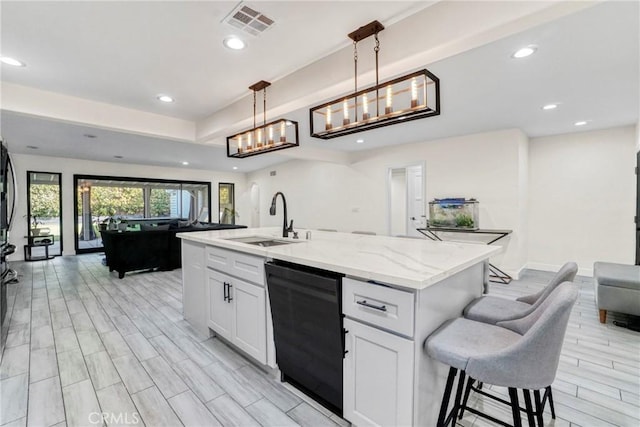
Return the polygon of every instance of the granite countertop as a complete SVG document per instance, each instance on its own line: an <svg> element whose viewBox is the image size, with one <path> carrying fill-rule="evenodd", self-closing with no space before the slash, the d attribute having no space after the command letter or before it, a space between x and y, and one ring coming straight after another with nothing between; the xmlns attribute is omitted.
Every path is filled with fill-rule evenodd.
<svg viewBox="0 0 640 427"><path fill-rule="evenodd" d="M433 241L425 239L415 239L311 230L312 240L304 240L306 230L302 229L298 230L301 239L282 239L280 227L271 227L179 233L177 237L187 240L254 255L291 262L337 272L362 279L385 283L414 290L425 288L472 265L489 258L503 250L498 246L488 246L483 244ZM249 236L258 236L288 240L295 243L277 246L263 247L226 239L240 238Z"/></svg>

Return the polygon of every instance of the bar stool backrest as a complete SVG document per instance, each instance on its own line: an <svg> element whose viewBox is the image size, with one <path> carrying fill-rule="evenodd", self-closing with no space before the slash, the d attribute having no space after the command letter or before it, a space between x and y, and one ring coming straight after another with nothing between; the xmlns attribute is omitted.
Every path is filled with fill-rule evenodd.
<svg viewBox="0 0 640 427"><path fill-rule="evenodd" d="M570 282L564 282L557 287L531 314L519 319L500 322L496 325L523 335L518 342L498 352L479 355L470 358L466 370L467 374L476 380L500 386L534 390L541 389L551 385L555 378L562 346L571 310L578 296L578 289Z"/></svg>
<svg viewBox="0 0 640 427"><path fill-rule="evenodd" d="M554 276L548 284L547 286L537 293L517 298L516 301L527 303L532 305L534 309L546 299L557 286L564 282L573 282L579 268L575 262L566 262Z"/></svg>

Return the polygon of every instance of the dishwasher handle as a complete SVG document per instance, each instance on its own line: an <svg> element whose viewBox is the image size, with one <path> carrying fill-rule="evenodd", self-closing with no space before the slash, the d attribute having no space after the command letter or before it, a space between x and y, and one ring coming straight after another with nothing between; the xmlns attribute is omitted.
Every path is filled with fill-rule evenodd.
<svg viewBox="0 0 640 427"><path fill-rule="evenodd" d="M385 312L387 311L386 305L384 305L380 306L369 303L365 300L360 300L355 302L359 305Z"/></svg>

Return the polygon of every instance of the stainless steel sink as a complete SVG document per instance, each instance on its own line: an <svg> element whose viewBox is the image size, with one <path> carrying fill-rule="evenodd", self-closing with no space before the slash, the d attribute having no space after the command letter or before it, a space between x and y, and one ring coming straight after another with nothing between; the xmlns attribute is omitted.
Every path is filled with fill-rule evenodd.
<svg viewBox="0 0 640 427"><path fill-rule="evenodd" d="M267 247L283 245L294 243L296 242L284 240L279 240L277 239L258 236L247 236L249 237L232 238L224 239L226 240L240 242L263 247Z"/></svg>

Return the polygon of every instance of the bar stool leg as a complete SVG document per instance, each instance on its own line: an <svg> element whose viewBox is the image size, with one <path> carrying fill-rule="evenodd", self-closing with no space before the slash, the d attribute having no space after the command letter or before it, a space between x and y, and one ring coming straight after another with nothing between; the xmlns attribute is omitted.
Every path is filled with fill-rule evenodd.
<svg viewBox="0 0 640 427"><path fill-rule="evenodd" d="M544 408L540 397L540 391L538 390L534 390L534 396L535 404L536 416L538 424L538 427L543 427L544 422L543 419L543 412Z"/></svg>
<svg viewBox="0 0 640 427"><path fill-rule="evenodd" d="M545 395L549 396L548 397L552 419L556 419L554 404L553 399L551 386L550 385L546 387L545 391Z"/></svg>
<svg viewBox="0 0 640 427"><path fill-rule="evenodd" d="M457 368L450 367L442 402L437 423L437 427L445 427L445 424L444 424L447 413L448 405L453 385L454 380L457 373Z"/></svg>
<svg viewBox="0 0 640 427"><path fill-rule="evenodd" d="M460 409L460 413L458 419L462 419L464 415L464 412L467 406L468 400L471 390L472 387L475 382L474 378L469 377L465 391L465 392L462 404Z"/></svg>
<svg viewBox="0 0 640 427"><path fill-rule="evenodd" d="M513 415L514 427L522 427L519 404L517 393L517 389L510 387L508 389L511 403L512 415Z"/></svg>
<svg viewBox="0 0 640 427"><path fill-rule="evenodd" d="M529 427L536 427L535 425L535 421L533 413L532 404L530 393L529 389L524 389L523 392L525 402L525 406L527 417Z"/></svg>
<svg viewBox="0 0 640 427"><path fill-rule="evenodd" d="M453 410L452 409L451 423L452 427L455 427L455 425L462 397L466 375L465 371L460 371L460 373L456 395Z"/></svg>

